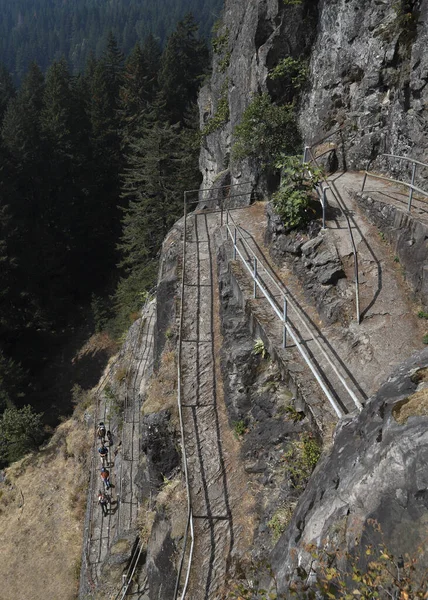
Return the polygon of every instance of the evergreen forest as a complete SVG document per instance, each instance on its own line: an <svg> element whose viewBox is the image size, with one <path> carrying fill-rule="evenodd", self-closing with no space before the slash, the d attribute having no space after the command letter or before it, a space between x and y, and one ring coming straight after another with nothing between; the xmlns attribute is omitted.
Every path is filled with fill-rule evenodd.
<svg viewBox="0 0 428 600"><path fill-rule="evenodd" d="M67 409L67 399L58 397L50 386L45 387L40 375L47 361L60 360L61 343L91 306L95 329L108 329L116 339L130 323L130 316L141 307L145 291L155 283L160 245L167 231L182 212L183 191L200 185L198 166L199 136L196 112L196 95L208 66L208 49L191 14L182 18L168 37L163 49L158 39L150 34L125 55L112 31L99 57L89 56L82 74L73 74L65 57L53 60L44 73L37 63L32 61L17 88L9 69L0 67L0 412L0 466L41 440L34 435L24 447L22 435L16 434L18 425L24 431L41 422L38 415L44 413L44 421L53 424Z"/></svg>
<svg viewBox="0 0 428 600"><path fill-rule="evenodd" d="M0 0L0 60L7 68L12 75L15 82L20 82L27 71L31 62L35 61L44 72L52 61L65 58L73 75L83 71L90 54L100 58L103 53L108 34L111 30L121 48L127 55L137 42L146 38L150 33L155 36L163 48L168 35L175 29L177 22L190 12L195 15L202 38L208 39L214 21L218 18L222 5L222 0L69 0L65 2L57 0Z"/></svg>

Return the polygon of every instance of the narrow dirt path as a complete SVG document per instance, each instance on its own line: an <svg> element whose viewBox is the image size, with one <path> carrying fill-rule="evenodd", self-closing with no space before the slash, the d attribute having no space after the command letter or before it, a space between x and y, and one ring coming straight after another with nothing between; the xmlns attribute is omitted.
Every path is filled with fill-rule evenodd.
<svg viewBox="0 0 428 600"><path fill-rule="evenodd" d="M332 328L330 335L340 347L347 343L351 346L344 356L352 369L357 372L368 395L372 394L399 363L423 346L424 325L417 316L417 307L411 298L411 291L405 282L399 265L394 260L391 247L383 238L375 226L370 223L354 198L354 193L361 189L363 175L359 173L345 173L332 176L329 184L344 206L349 217L358 254L360 285L361 324L351 323L348 330L336 331ZM342 257L350 256L349 238L345 238L339 222L339 228L335 229L333 223L327 223L334 234L337 248ZM379 192L384 191L390 198L402 196L402 189L380 181L370 182L370 188L374 185Z"/></svg>
<svg viewBox="0 0 428 600"><path fill-rule="evenodd" d="M194 600L219 598L225 582L227 572L236 542L237 533L246 537L240 515L235 515L237 502L246 507L246 483L240 470L236 468L236 458L240 447L232 437L223 400L223 384L219 367L219 337L218 292L216 280L216 256L213 244L213 233L219 225L219 215L200 213L188 218L183 308L182 349L182 405L195 534L195 546L187 598Z"/></svg>

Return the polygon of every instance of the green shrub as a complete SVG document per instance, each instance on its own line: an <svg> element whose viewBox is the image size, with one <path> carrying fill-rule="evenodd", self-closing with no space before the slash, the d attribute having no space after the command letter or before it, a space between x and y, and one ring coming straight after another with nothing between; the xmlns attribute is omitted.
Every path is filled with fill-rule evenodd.
<svg viewBox="0 0 428 600"><path fill-rule="evenodd" d="M296 490L301 491L305 488L312 472L316 465L321 454L321 448L317 440L309 432L301 435L300 440L291 443L287 451L283 454L282 458L284 471L288 476L292 485Z"/></svg>
<svg viewBox="0 0 428 600"><path fill-rule="evenodd" d="M253 354L256 355L261 355L263 359L268 359L269 357L269 352L268 352L262 339L257 339L255 342L253 349Z"/></svg>
<svg viewBox="0 0 428 600"><path fill-rule="evenodd" d="M323 175L320 169L313 168L306 163L301 163L300 157L296 156L287 156L277 163L278 168L282 168L282 175L280 188L272 197L272 201L275 212L280 216L285 226L290 229L301 227L313 218L316 213L315 209L311 206L312 198L312 193L317 184L321 181Z"/></svg>
<svg viewBox="0 0 428 600"><path fill-rule="evenodd" d="M305 418L305 416L302 412L298 411L297 411L295 407L290 405L285 407L284 410L288 417L295 423L299 422Z"/></svg>
<svg viewBox="0 0 428 600"><path fill-rule="evenodd" d="M265 93L255 96L243 113L240 124L235 127L234 134L235 141L232 150L232 157L236 160L251 158L259 160L263 168L270 167L274 168L277 162L283 154L295 154L301 146L301 138L294 110L294 106L290 104L280 106L272 103L269 94Z"/></svg>
<svg viewBox="0 0 428 600"><path fill-rule="evenodd" d="M321 448L317 440L310 434L304 434L302 439L303 441L303 456L305 464L312 470L314 469L320 457L321 453Z"/></svg>
<svg viewBox="0 0 428 600"><path fill-rule="evenodd" d="M428 345L428 334L425 334L423 337L423 343L426 345Z"/></svg>
<svg viewBox="0 0 428 600"><path fill-rule="evenodd" d="M247 432L247 428L244 420L240 420L238 421L233 423L233 426L234 432L237 437L241 437Z"/></svg>
<svg viewBox="0 0 428 600"><path fill-rule="evenodd" d="M283 79L287 78L290 83L290 87L296 90L300 90L306 82L308 75L308 66L307 62L301 59L295 59L291 56L287 56L280 60L276 66L269 71L268 77L272 80Z"/></svg>
<svg viewBox="0 0 428 600"><path fill-rule="evenodd" d="M426 312L422 310L420 310L419 312L418 310L417 316L422 319L428 319L428 312Z"/></svg>

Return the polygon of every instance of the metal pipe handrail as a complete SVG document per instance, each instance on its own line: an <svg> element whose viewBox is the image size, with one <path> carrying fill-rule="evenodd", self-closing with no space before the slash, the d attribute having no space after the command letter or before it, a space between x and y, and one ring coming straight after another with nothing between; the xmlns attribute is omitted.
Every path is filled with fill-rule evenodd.
<svg viewBox="0 0 428 600"><path fill-rule="evenodd" d="M192 201L187 201L188 206L195 204L200 204L206 202L210 202L214 200L218 200L218 198L210 198L206 199L200 199ZM228 196L228 199L233 198L244 196L248 194L250 192L243 192L245 193L235 194ZM217 188L215 189L219 189L221 188Z"/></svg>
<svg viewBox="0 0 428 600"><path fill-rule="evenodd" d="M366 182L368 176L387 181L410 188L409 189L408 212L411 212L413 196L414 191L425 196L428 196L428 192L414 185L417 164L423 167L428 167L428 164L422 162L412 158L398 155L383 153L381 156L398 159L399 160L405 160L411 162L413 166L412 165L411 183L406 183L408 182L398 180L394 178L376 174L368 170L373 160L370 160L367 165L364 176L361 191L363 193Z"/></svg>
<svg viewBox="0 0 428 600"><path fill-rule="evenodd" d="M379 179L406 186L407 187L423 195L428 197L428 192L420 188L409 183L394 179L394 178L389 177L380 175L370 172L366 172L368 176ZM365 186L365 180L364 182L364 186L361 191L363 191Z"/></svg>
<svg viewBox="0 0 428 600"><path fill-rule="evenodd" d="M180 581L188 542L189 530L191 539L190 552L185 582L181 595L181 599L183 600L186 594L193 554L194 542L193 513L188 470L186 447L185 442L184 423L182 409L182 377L181 373L182 351L182 336L184 317L184 301L185 279L186 246L187 226L187 195L188 191L184 191L184 222L183 241L182 264L181 291L181 299L178 346L177 367L177 401L178 405L184 469L187 499L187 518L182 551L176 582L174 593L174 600L178 597Z"/></svg>
<svg viewBox="0 0 428 600"><path fill-rule="evenodd" d="M348 385L346 381L340 373L334 363L327 354L317 338L313 334L313 333L292 301L288 298L287 302L294 311L295 315L299 320L309 335L313 337L314 342L332 369L347 392L358 409L362 411L362 405L353 391ZM286 291L280 286L278 282L271 274L260 259L256 255L246 240L241 234L240 240L252 257L258 261L258 269L261 267L283 298L286 298ZM235 228L242 229L239 225L238 226L230 214L230 218ZM277 309L274 308L275 312L280 316Z"/></svg>
<svg viewBox="0 0 428 600"><path fill-rule="evenodd" d="M182 393L181 375L182 349L182 335L184 316L185 265L186 259L187 214L187 208L188 204L200 203L201 201L194 202L192 203L188 202L187 195L192 192L209 191L234 187L250 184L252 182L242 182L238 184L232 184L215 188L209 188L194 190L186 190L184 193L184 222L183 241L182 264L181 291L181 301L179 327L178 354L177 359L177 400L179 412L180 432L182 443L183 460L185 476L188 511L182 551L177 575L174 593L173 600L177 600L179 592L180 583L188 541L189 533L191 541L185 581L181 594L181 600L184 600L188 585L193 556L194 544L194 535L193 512L190 490L190 486L185 441L184 424L181 399ZM223 214L223 205L220 212Z"/></svg>
<svg viewBox="0 0 428 600"><path fill-rule="evenodd" d="M409 157L406 157L398 155L384 153L380 155L383 156L395 158L402 160L406 160L413 163L426 167L428 167L428 164Z"/></svg>
<svg viewBox="0 0 428 600"><path fill-rule="evenodd" d="M339 207L342 213L346 220L347 224L348 231L351 243L354 261L355 294L356 304L356 319L358 324L360 324L361 317L360 313L359 290L359 282L358 259L358 255L353 234L348 215L345 212L338 197L334 193L330 186L330 189L335 197ZM311 147L306 147L310 154L315 165L319 166L317 162L317 159L314 155ZM323 176L324 181L328 186L328 182L324 175Z"/></svg>
<svg viewBox="0 0 428 600"><path fill-rule="evenodd" d="M194 192L202 192L207 191L218 190L232 187L236 187L242 185L250 184L251 186L251 182L247 181L249 182L242 182L234 184L230 184L222 186L206 188L202 188L186 190L185 192L186 194Z"/></svg>
<svg viewBox="0 0 428 600"><path fill-rule="evenodd" d="M235 246L236 253L240 256L243 264L248 271L255 282L281 321L284 327L289 334L317 381L333 408L339 418L343 417L343 413L342 411L322 380L316 369L309 358L286 320L278 309L275 303L272 299L269 293L259 281L258 277L254 277L253 273L239 249ZM234 235L231 230L228 223L226 226L229 233L234 240Z"/></svg>
<svg viewBox="0 0 428 600"><path fill-rule="evenodd" d="M311 149L327 140L329 138L338 133L342 131L345 125L341 125L334 131L321 138L320 138L311 144L308 148Z"/></svg>

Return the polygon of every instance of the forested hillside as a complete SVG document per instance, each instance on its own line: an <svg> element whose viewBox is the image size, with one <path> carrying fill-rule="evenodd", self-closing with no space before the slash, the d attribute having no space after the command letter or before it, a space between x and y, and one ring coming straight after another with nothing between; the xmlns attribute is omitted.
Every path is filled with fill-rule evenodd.
<svg viewBox="0 0 428 600"><path fill-rule="evenodd" d="M71 398L58 398L42 382L41 372L50 359L57 359L52 350L55 341L78 321L79 313L91 304L97 329L106 327L107 320L117 336L123 323L129 326L129 315L141 306L143 291L154 284L158 252L163 238L171 225L181 215L183 190L197 187L200 182L198 167L199 136L195 108L196 94L207 67L208 51L205 43L198 38L195 20L187 15L170 35L163 51L153 36L148 36L142 47L138 45L125 57L112 33L99 59L90 58L82 75L72 76L64 59L54 61L44 74L36 63L31 64L19 88L15 89L7 69L0 69L0 378L0 413L7 409L0 423L0 464L16 457L40 440L35 431L39 426L30 413L18 413L15 408L26 404L48 413L52 424ZM23 435L27 430L33 437Z"/></svg>
<svg viewBox="0 0 428 600"><path fill-rule="evenodd" d="M150 32L164 45L165 40L175 27L177 22L190 12L195 16L200 27L201 36L207 39L214 21L218 18L222 5L222 0L69 0L65 2L58 0L0 0L0 62L4 63L16 81L20 81L27 70L31 61L37 62L43 72L53 60L58 60L63 57L68 61L72 73L81 72L91 52L99 59L103 51L108 33L112 31L124 53L129 52L137 41L143 41Z"/></svg>

